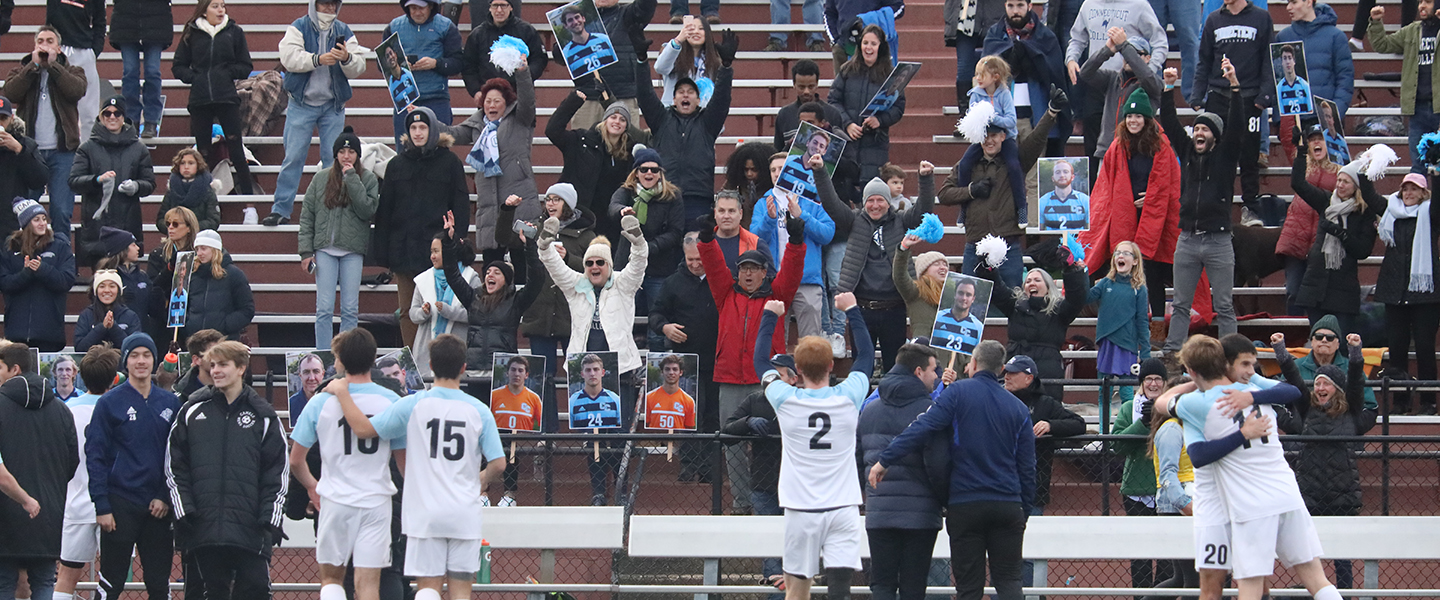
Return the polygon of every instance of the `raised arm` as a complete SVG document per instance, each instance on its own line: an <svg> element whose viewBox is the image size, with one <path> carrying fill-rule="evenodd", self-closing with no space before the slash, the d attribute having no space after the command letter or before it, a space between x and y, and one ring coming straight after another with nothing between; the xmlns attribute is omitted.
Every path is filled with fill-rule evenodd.
<svg viewBox="0 0 1440 600"><path fill-rule="evenodd" d="M868 374L873 373L874 359L874 346L863 316L854 297L853 293L846 292L840 294L835 297L836 308L845 312L855 349L851 372Z"/></svg>
<svg viewBox="0 0 1440 600"><path fill-rule="evenodd" d="M772 300L767 302L762 314L753 352L753 366L757 378L763 378L764 374L772 369L769 361L772 348L774 330L779 317L784 313L785 307L784 303L778 300Z"/></svg>

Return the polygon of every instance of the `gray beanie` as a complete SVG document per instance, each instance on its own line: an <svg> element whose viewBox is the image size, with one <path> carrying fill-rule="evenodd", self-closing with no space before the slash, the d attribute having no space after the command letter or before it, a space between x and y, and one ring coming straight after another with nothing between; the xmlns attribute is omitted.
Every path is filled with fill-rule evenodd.
<svg viewBox="0 0 1440 600"><path fill-rule="evenodd" d="M613 114L619 114L625 118L627 125L631 123L631 114L628 108L620 102L615 102L606 109L602 117L602 121L606 119Z"/></svg>
<svg viewBox="0 0 1440 600"><path fill-rule="evenodd" d="M1210 129L1212 134L1217 138L1222 137L1224 124L1223 120L1218 114L1206 111L1197 116L1194 125L1205 125Z"/></svg>
<svg viewBox="0 0 1440 600"><path fill-rule="evenodd" d="M867 199L872 196L880 196L888 201L891 197L890 187L884 181L877 177L866 184L863 190L862 199Z"/></svg>

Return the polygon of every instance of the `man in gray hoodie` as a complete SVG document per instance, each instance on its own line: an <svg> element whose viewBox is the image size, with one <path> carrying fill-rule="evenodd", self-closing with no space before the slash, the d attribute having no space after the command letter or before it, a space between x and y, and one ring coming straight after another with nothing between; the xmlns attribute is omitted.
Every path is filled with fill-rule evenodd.
<svg viewBox="0 0 1440 600"><path fill-rule="evenodd" d="M1150 4L1143 0L1085 0L1081 7L1079 16L1072 27L1065 58L1072 84L1077 83L1082 60L1085 56L1094 54L1110 40L1109 31L1111 27L1123 28L1127 36L1144 38L1150 45L1152 54L1149 63L1154 72L1162 72L1169 47L1165 29L1159 22ZM1122 70L1123 58L1115 56L1105 63L1104 68L1116 71Z"/></svg>

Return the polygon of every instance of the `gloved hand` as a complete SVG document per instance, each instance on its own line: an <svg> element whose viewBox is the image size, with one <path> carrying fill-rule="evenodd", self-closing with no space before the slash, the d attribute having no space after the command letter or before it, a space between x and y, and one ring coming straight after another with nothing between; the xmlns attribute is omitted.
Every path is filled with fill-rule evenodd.
<svg viewBox="0 0 1440 600"><path fill-rule="evenodd" d="M1337 223L1322 218L1318 220L1318 228L1323 232L1327 234L1332 235L1338 238L1342 241L1346 240L1348 236L1348 231L1344 227Z"/></svg>
<svg viewBox="0 0 1440 600"><path fill-rule="evenodd" d="M643 242L644 240L640 224L637 218L632 215L625 215L621 220L622 234L633 244L638 244Z"/></svg>
<svg viewBox="0 0 1440 600"><path fill-rule="evenodd" d="M546 219L538 236L536 241L538 247L545 247L557 240L560 227L559 219L553 216Z"/></svg>
<svg viewBox="0 0 1440 600"><path fill-rule="evenodd" d="M971 183L968 187L970 195L973 199L983 200L989 198L993 188L993 184L990 179L986 178Z"/></svg>
<svg viewBox="0 0 1440 600"><path fill-rule="evenodd" d="M763 436L768 435L769 431L770 420L763 417L750 417L748 420L748 424L753 434Z"/></svg>
<svg viewBox="0 0 1440 600"><path fill-rule="evenodd" d="M636 56L641 60L645 59L647 51L652 44L651 40L646 37L643 24L631 28L629 32L630 40Z"/></svg>
<svg viewBox="0 0 1440 600"><path fill-rule="evenodd" d="M131 179L126 179L119 184L116 189L123 194L132 195L138 192L139 187L137 182Z"/></svg>
<svg viewBox="0 0 1440 600"><path fill-rule="evenodd" d="M1146 399L1141 406L1141 415L1140 417L1142 422L1148 424L1152 421L1154 405L1154 399Z"/></svg>
<svg viewBox="0 0 1440 600"><path fill-rule="evenodd" d="M735 59L736 53L739 47L739 40L737 35L732 31L727 29L722 36L722 41L716 45L716 52L720 56L723 67L730 67Z"/></svg>
<svg viewBox="0 0 1440 600"><path fill-rule="evenodd" d="M706 213L696 219L696 225L698 228L698 241L702 243L706 243L714 241L716 223L712 214Z"/></svg>
<svg viewBox="0 0 1440 600"><path fill-rule="evenodd" d="M1068 96L1063 90L1052 84L1050 88L1049 97L1049 109L1058 113L1062 113L1069 107L1069 100Z"/></svg>
<svg viewBox="0 0 1440 600"><path fill-rule="evenodd" d="M791 214L786 214L786 227L790 243L795 244L804 244L804 236L805 224L803 220L799 215Z"/></svg>

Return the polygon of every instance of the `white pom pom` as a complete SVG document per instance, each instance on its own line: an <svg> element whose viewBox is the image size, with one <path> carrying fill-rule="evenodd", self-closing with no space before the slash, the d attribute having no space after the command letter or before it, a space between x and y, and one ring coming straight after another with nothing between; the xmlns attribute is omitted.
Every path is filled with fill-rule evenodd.
<svg viewBox="0 0 1440 600"><path fill-rule="evenodd" d="M986 136L986 129L995 115L995 108L991 103L983 101L969 107L965 116L957 122L957 128L969 143L981 143Z"/></svg>
<svg viewBox="0 0 1440 600"><path fill-rule="evenodd" d="M513 75L518 69L527 67L528 48L522 41L512 36L502 36L493 43L490 49L490 59L492 64L503 71L508 75Z"/></svg>
<svg viewBox="0 0 1440 600"><path fill-rule="evenodd" d="M1398 161L1399 158L1394 150L1385 144L1375 144L1363 154L1362 159L1367 161L1364 168L1366 178L1373 182L1379 180L1384 177L1386 168Z"/></svg>
<svg viewBox="0 0 1440 600"><path fill-rule="evenodd" d="M982 259L992 269L999 268L1007 259L1008 249L1008 245L1003 238L997 237L992 234L988 234L976 244L976 255Z"/></svg>

